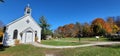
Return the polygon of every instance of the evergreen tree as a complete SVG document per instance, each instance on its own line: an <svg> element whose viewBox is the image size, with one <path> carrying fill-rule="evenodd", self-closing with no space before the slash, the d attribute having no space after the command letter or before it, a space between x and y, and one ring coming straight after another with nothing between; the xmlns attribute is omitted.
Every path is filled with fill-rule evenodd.
<svg viewBox="0 0 120 56"><path fill-rule="evenodd" d="M44 16L43 15L40 19L40 24L39 24L42 29L41 36L42 34L42 39L46 39L46 35L52 35L52 30L50 30L50 24L48 24Z"/></svg>

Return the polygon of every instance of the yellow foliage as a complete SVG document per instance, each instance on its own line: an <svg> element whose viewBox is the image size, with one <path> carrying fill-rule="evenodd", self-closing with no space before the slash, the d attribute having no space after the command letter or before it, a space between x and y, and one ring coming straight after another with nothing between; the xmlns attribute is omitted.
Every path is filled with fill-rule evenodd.
<svg viewBox="0 0 120 56"><path fill-rule="evenodd" d="M120 28L116 25L113 25L112 29L113 27L113 33L116 33L119 29Z"/></svg>
<svg viewBox="0 0 120 56"><path fill-rule="evenodd" d="M3 35L3 32L0 31L0 37L4 36Z"/></svg>
<svg viewBox="0 0 120 56"><path fill-rule="evenodd" d="M15 39L15 45L18 45L20 41L21 40Z"/></svg>

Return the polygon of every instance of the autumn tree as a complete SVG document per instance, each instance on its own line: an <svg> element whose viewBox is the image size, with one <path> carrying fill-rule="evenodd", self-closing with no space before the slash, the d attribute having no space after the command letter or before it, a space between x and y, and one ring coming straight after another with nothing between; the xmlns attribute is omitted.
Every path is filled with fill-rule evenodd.
<svg viewBox="0 0 120 56"><path fill-rule="evenodd" d="M73 34L74 30L73 27L74 29L74 24L71 23L71 24L64 25L61 29L62 32L65 37L74 37L74 32Z"/></svg>
<svg viewBox="0 0 120 56"><path fill-rule="evenodd" d="M107 31L108 26L107 28L106 26L106 22L101 18L95 18L97 19L93 20L91 27L93 32L94 32L94 35L104 35Z"/></svg>
<svg viewBox="0 0 120 56"><path fill-rule="evenodd" d="M2 21L0 21L0 32L3 32L4 25Z"/></svg>
<svg viewBox="0 0 120 56"><path fill-rule="evenodd" d="M3 29L4 25L2 21L0 21L0 43L2 41L3 33Z"/></svg>
<svg viewBox="0 0 120 56"><path fill-rule="evenodd" d="M60 38L61 38L63 34L62 34L60 30L56 29L53 34L54 38L57 38L55 37Z"/></svg>
<svg viewBox="0 0 120 56"><path fill-rule="evenodd" d="M82 36L83 30L82 32L83 28L82 25L78 22L76 22L75 25L74 30L76 34L76 37L78 37Z"/></svg>
<svg viewBox="0 0 120 56"><path fill-rule="evenodd" d="M110 26L112 30L112 33L114 33L118 32L119 28L116 24L114 19L116 18L112 17L108 17L107 20L107 25L105 26Z"/></svg>
<svg viewBox="0 0 120 56"><path fill-rule="evenodd" d="M53 33L57 36L55 37L60 37L58 38L63 37L64 37L65 33L65 29L61 26L59 26L58 29L57 28L54 32L56 33Z"/></svg>
<svg viewBox="0 0 120 56"><path fill-rule="evenodd" d="M72 24L67 24L63 26L58 27L57 30L54 31L58 33L57 35L60 35L64 37L80 37L82 34L82 25L78 22L74 23L76 24L70 23Z"/></svg>
<svg viewBox="0 0 120 56"><path fill-rule="evenodd" d="M88 23L84 23L83 28L83 36L86 37L93 35L92 34L90 26Z"/></svg>

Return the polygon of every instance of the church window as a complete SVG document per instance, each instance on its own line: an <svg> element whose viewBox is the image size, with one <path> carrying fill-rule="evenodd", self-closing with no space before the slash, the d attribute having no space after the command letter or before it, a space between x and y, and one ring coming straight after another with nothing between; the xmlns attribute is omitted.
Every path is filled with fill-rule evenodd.
<svg viewBox="0 0 120 56"><path fill-rule="evenodd" d="M35 31L35 37L37 37L37 31Z"/></svg>
<svg viewBox="0 0 120 56"><path fill-rule="evenodd" d="M17 39L18 31L19 30L14 30L13 35L13 39Z"/></svg>
<svg viewBox="0 0 120 56"><path fill-rule="evenodd" d="M33 31L26 31L30 33Z"/></svg>
<svg viewBox="0 0 120 56"><path fill-rule="evenodd" d="M28 23L31 21L27 20L25 21Z"/></svg>

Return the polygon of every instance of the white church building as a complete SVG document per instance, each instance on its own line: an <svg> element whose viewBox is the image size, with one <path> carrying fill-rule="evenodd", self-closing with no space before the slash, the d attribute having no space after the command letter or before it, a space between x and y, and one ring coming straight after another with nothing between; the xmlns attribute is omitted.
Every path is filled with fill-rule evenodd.
<svg viewBox="0 0 120 56"><path fill-rule="evenodd" d="M35 42L38 41L36 42L41 42L41 28L35 21L31 15L31 9L29 5L27 6L26 6L24 14L25 15L12 22L6 25L5 30L3 41L3 45L6 46L14 46L16 43L16 41L20 43L21 44L23 44Z"/></svg>

